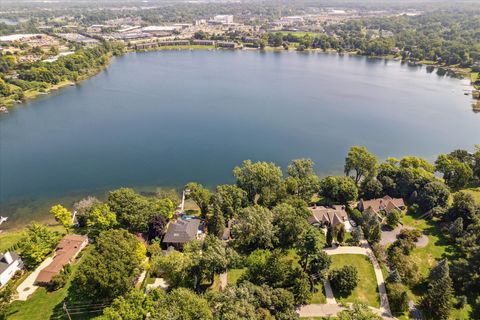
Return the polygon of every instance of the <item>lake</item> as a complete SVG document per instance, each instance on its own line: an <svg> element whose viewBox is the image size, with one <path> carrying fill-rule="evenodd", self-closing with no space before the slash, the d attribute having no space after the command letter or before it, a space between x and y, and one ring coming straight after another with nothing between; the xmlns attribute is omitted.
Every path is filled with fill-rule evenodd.
<svg viewBox="0 0 480 320"><path fill-rule="evenodd" d="M289 52L267 53L239 51L165 51L129 54L115 59L109 68L89 80L15 108L0 117L0 202L3 214L20 215L40 199L75 197L123 186L159 186L180 187L188 181L197 181L208 186L234 181L230 171L245 159L272 161L285 168L292 159L305 157L313 159L320 175L341 173L346 153L351 145L365 145L381 159L391 156L418 155L432 160L439 154L458 148L473 149L473 145L480 142L480 115L472 112L470 96L464 96L464 90L470 89L467 82L426 72L425 67L411 66L397 62L351 56Z"/></svg>

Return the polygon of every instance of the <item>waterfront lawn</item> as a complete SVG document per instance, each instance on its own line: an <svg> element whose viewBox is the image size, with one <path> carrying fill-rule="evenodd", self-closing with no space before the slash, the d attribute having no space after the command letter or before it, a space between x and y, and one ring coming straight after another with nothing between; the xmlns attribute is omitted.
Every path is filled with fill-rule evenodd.
<svg viewBox="0 0 480 320"><path fill-rule="evenodd" d="M20 229L22 230L6 230L1 233L0 234L0 252L3 252L15 245L19 243L25 235L24 230L25 229ZM59 232L61 234L66 234L66 231L64 227L60 225L55 225L53 226L47 226L50 230Z"/></svg>
<svg viewBox="0 0 480 320"><path fill-rule="evenodd" d="M240 269L232 269L227 271L227 283L230 285L235 285L240 277L245 273L246 269L247 268L244 268Z"/></svg>
<svg viewBox="0 0 480 320"><path fill-rule="evenodd" d="M348 297L341 297L334 291L334 295L338 303L339 302L345 302L345 303L358 301L359 302L363 302L370 306L378 308L380 307L380 303L376 279L373 267L367 256L355 254L341 254L339 255L332 255L332 264L329 270L337 269L347 265L352 265L357 268L359 281L357 286Z"/></svg>

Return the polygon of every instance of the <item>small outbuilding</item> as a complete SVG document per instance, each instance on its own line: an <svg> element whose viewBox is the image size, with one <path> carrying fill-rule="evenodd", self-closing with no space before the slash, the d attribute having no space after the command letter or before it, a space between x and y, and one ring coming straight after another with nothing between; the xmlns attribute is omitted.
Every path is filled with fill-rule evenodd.
<svg viewBox="0 0 480 320"><path fill-rule="evenodd" d="M0 288L4 286L15 274L15 273L23 268L23 263L20 257L17 253L8 251L0 256Z"/></svg>

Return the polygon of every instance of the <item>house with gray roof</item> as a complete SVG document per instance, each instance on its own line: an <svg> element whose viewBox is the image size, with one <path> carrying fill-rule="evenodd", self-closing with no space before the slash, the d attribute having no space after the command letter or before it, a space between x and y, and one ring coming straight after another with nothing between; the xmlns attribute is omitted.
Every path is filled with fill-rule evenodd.
<svg viewBox="0 0 480 320"><path fill-rule="evenodd" d="M201 220L199 219L194 218L186 220L180 218L176 221L171 221L168 226L167 231L163 239L162 244L164 248L173 247L176 249L181 250L183 249L184 244L192 240L197 239L197 235L202 232L199 231Z"/></svg>
<svg viewBox="0 0 480 320"><path fill-rule="evenodd" d="M350 228L349 220L348 215L343 205L334 205L330 207L321 206L317 206L309 207L310 213L311 211L311 216L307 219L308 223L314 225L322 227L335 226L341 223Z"/></svg>
<svg viewBox="0 0 480 320"><path fill-rule="evenodd" d="M15 273L23 268L23 263L20 257L17 253L13 252L6 252L0 256L0 288L4 286L15 274Z"/></svg>

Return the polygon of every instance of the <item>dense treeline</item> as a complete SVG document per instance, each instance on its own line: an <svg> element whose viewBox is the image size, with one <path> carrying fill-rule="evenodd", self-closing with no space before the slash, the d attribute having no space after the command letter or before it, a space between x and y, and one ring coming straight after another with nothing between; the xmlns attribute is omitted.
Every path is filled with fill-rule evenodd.
<svg viewBox="0 0 480 320"><path fill-rule="evenodd" d="M123 45L116 43L102 43L101 45L90 48L80 48L73 54L61 57L56 62L49 62L17 63L15 56L7 53L0 55L0 104L5 98L16 100L24 100L25 96L25 91L32 89L40 91L44 91L52 85L55 85L63 81L77 81L97 71L108 63L111 56L123 53Z"/></svg>

